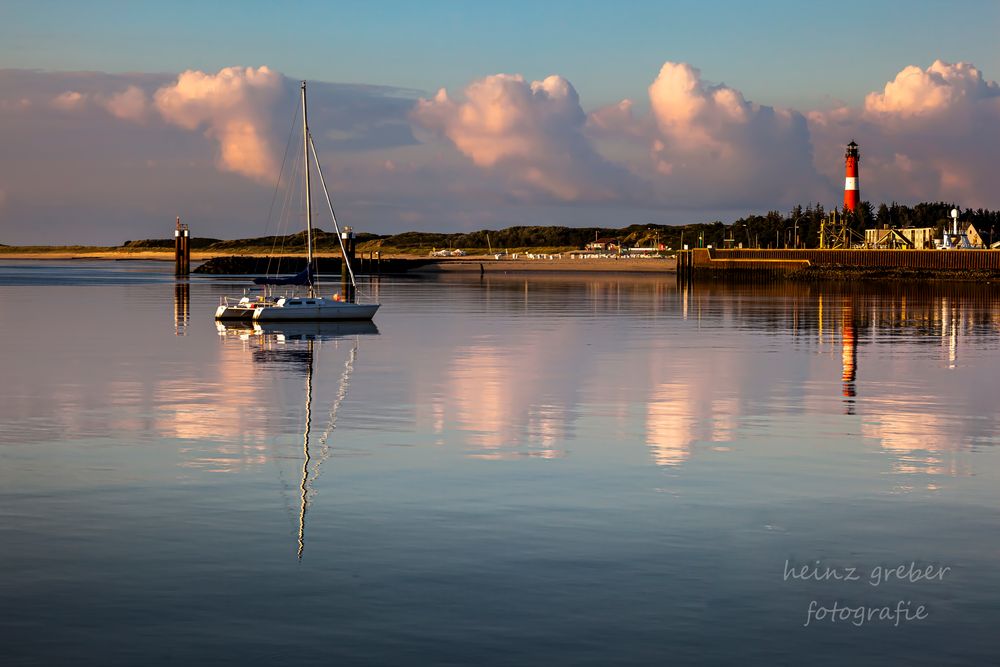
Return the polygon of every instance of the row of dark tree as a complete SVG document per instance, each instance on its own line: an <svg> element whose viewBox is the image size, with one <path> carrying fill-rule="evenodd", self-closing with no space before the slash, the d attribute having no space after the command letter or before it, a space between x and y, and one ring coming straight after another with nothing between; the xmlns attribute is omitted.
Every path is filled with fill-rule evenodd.
<svg viewBox="0 0 1000 667"><path fill-rule="evenodd" d="M588 243L601 239L613 239L622 245L652 247L656 245L672 248L706 246L723 247L729 239L734 246L769 248L782 247L818 247L821 224L832 213L818 203L793 207L786 215L778 211L743 217L728 225L720 221L682 225L634 225L622 228L549 226L516 226L498 230L485 230L463 233L406 232L394 235L358 234L357 242L403 251L414 251L432 248L446 248L501 251L507 249L540 248L584 248ZM950 221L950 211L957 206L947 202L921 203L911 207L896 203L878 205L877 209L869 202L862 202L857 213L838 211L857 239L863 239L864 229L875 227L934 227L936 237ZM285 236L272 236L228 241L192 237L192 249L233 251L246 247L296 251L305 247L306 232ZM1000 232L1000 211L963 209L960 213L960 224L973 224L986 243L992 243ZM325 251L338 249L339 245L335 233L315 230L315 248ZM173 247L173 239L126 242L125 247L140 248Z"/></svg>
<svg viewBox="0 0 1000 667"><path fill-rule="evenodd" d="M787 215L774 210L764 215L753 215L738 219L729 227L720 222L691 227L702 227L696 233L700 237L693 242L684 241L690 245L701 243L700 234L704 232L704 245L722 246L726 239L732 239L735 246L742 243L744 247L780 248L787 247L818 247L822 223L830 218L831 211L825 210L821 203L796 206ZM856 212L836 211L850 229L855 240L863 239L865 229L876 228L929 227L935 229L934 237L940 237L946 224L950 224L950 212L957 205L945 202L921 203L911 207L896 203L878 205L877 209L869 202L863 201ZM972 223L986 243L992 243L1000 230L1000 212L982 209L960 209L959 222L963 228Z"/></svg>
<svg viewBox="0 0 1000 667"><path fill-rule="evenodd" d="M729 238L734 246L753 247L818 247L821 225L833 213L817 203L792 208L786 215L776 210L763 215L752 215L741 218L728 225L720 221L682 225L635 225L623 228L526 227L522 226L457 234L445 234L412 232L377 238L385 246L402 249L434 247L470 248L583 247L588 243L600 239L615 239L623 244L650 247L656 244L675 249L710 245L721 248ZM950 221L950 211L957 206L948 202L921 203L911 207L897 203L881 204L876 210L870 202L864 201L857 212L836 211L852 231L855 239L863 239L865 229L876 227L933 227L937 237ZM973 224L987 243L992 242L1000 230L1000 211L960 209L960 225Z"/></svg>

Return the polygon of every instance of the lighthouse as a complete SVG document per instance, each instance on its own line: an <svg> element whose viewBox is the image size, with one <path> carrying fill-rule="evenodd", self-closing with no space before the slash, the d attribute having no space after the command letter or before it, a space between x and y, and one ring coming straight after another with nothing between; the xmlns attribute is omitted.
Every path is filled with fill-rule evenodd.
<svg viewBox="0 0 1000 667"><path fill-rule="evenodd" d="M844 198L844 209L854 212L857 210L860 201L858 171L859 155L858 146L853 140L848 144L845 156L845 173L846 171Z"/></svg>

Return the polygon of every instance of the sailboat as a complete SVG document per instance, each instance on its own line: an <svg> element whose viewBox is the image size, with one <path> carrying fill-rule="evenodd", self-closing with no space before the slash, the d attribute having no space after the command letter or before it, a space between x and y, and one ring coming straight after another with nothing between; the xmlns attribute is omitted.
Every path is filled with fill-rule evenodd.
<svg viewBox="0 0 1000 667"><path fill-rule="evenodd" d="M256 278L254 283L260 285L306 286L307 295L289 294L274 299L266 296L260 296L255 299L245 295L235 305L225 301L217 308L215 316L218 320L236 319L260 322L329 320L371 320L379 307L379 303L358 303L352 298L357 292L357 284L331 200L308 123L306 84L303 80L301 87L306 214L307 265L303 271L293 276L281 278ZM339 295L330 297L322 296L313 256L313 230L310 169L310 155L318 173L329 212L340 244L342 256L353 289L348 292L352 299L342 299Z"/></svg>

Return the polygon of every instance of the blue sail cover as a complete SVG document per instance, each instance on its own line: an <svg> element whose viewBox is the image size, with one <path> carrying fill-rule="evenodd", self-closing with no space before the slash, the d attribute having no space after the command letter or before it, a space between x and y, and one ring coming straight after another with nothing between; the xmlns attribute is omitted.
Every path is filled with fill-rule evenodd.
<svg viewBox="0 0 1000 667"><path fill-rule="evenodd" d="M255 278L253 282L258 285L308 285L312 284L312 275L311 266L307 265L305 269L296 275L282 278L276 277L263 277Z"/></svg>

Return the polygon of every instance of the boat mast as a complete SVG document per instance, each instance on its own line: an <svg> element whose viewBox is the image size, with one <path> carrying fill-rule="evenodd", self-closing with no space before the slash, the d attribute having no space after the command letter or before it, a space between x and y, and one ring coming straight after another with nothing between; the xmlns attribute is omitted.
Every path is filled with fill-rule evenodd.
<svg viewBox="0 0 1000 667"><path fill-rule="evenodd" d="M310 297L314 296L313 273L312 217L310 172L309 165L309 134L306 99L306 81L302 80L301 85L302 117L303 123L303 146L305 181L305 191L307 222L307 262L309 283L308 288L308 293Z"/></svg>

